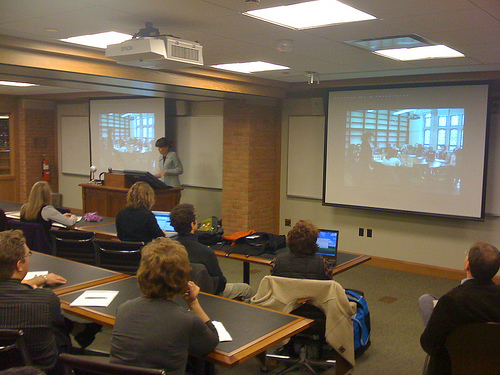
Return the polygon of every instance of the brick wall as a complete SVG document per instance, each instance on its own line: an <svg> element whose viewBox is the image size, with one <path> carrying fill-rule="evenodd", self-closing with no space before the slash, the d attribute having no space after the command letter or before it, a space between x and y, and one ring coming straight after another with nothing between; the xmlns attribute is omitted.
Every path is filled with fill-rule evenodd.
<svg viewBox="0 0 500 375"><path fill-rule="evenodd" d="M46 155L50 162L50 171L51 177L50 184L53 191L57 193L58 185L57 131L56 114L55 105L51 102L42 101L22 100L19 109L18 134L18 142L19 146L17 155L19 163L19 177L20 201L25 202L29 194L32 185L36 182L42 180L42 164L43 156Z"/></svg>
<svg viewBox="0 0 500 375"><path fill-rule="evenodd" d="M268 232L277 233L279 212L279 139L279 109L275 106L270 106L244 101L226 101L224 108L223 175L222 209L223 223L226 233L251 229Z"/></svg>

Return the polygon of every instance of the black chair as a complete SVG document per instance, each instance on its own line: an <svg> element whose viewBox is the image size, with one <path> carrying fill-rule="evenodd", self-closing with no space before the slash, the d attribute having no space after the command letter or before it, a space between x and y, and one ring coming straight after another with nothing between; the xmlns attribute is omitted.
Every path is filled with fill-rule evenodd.
<svg viewBox="0 0 500 375"><path fill-rule="evenodd" d="M27 347L24 341L24 334L22 330L8 329L0 329L0 370L8 369L12 367L29 366L31 363Z"/></svg>
<svg viewBox="0 0 500 375"><path fill-rule="evenodd" d="M7 229L17 229L22 230L26 239L26 243L28 247L32 250L52 255L53 251L52 244L48 235L43 225L39 223L33 222L25 222L18 220L11 219L7 221Z"/></svg>
<svg viewBox="0 0 500 375"><path fill-rule="evenodd" d="M95 253L93 242L95 236L94 232L60 229L62 230L55 229L51 229L50 234L52 238L54 250L53 255L63 258L88 264L94 265L96 264Z"/></svg>
<svg viewBox="0 0 500 375"><path fill-rule="evenodd" d="M217 283L219 278L217 277L211 277L208 272L204 264L198 263L191 263L191 267L190 278L199 288L200 286L200 291L211 294L215 293Z"/></svg>
<svg viewBox="0 0 500 375"><path fill-rule="evenodd" d="M462 326L454 329L446 339L445 346L447 350L451 361L452 375L476 375L474 374L489 375L498 374L500 370L500 323L475 323Z"/></svg>
<svg viewBox="0 0 500 375"><path fill-rule="evenodd" d="M0 209L0 231L3 231L7 229L7 218L3 209Z"/></svg>
<svg viewBox="0 0 500 375"><path fill-rule="evenodd" d="M165 375L166 371L159 369L150 369L99 362L88 358L63 353L59 355L58 363L64 375Z"/></svg>
<svg viewBox="0 0 500 375"><path fill-rule="evenodd" d="M141 250L144 244L143 242L131 242L107 240L95 239L94 242L97 266L115 271L134 275L136 274L140 263L141 255Z"/></svg>

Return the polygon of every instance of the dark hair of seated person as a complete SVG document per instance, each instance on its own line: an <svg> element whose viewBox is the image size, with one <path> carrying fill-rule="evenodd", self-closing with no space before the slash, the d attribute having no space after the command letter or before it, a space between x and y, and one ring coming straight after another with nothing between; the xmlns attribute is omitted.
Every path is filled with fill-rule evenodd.
<svg viewBox="0 0 500 375"><path fill-rule="evenodd" d="M172 209L170 216L171 223L177 233L181 235L185 235L191 232L192 227L191 226L192 223L196 222L196 216L194 206L191 204L185 203L181 203Z"/></svg>
<svg viewBox="0 0 500 375"><path fill-rule="evenodd" d="M500 267L500 251L494 246L485 242L476 242L470 249L467 254L467 258L469 263L471 273L475 280L490 281L497 273Z"/></svg>
<svg viewBox="0 0 500 375"><path fill-rule="evenodd" d="M172 299L176 296L185 292L189 280L191 268L187 252L184 247L180 243L169 238L160 237L155 239L142 248L141 262L137 274L138 283L141 291L145 297L152 298L161 298Z"/></svg>
<svg viewBox="0 0 500 375"><path fill-rule="evenodd" d="M291 252L296 255L303 256L311 255L315 254L318 250L318 246L316 242L318 237L319 231L317 227L309 221L305 220L299 220L295 225L288 233L287 238L287 245Z"/></svg>

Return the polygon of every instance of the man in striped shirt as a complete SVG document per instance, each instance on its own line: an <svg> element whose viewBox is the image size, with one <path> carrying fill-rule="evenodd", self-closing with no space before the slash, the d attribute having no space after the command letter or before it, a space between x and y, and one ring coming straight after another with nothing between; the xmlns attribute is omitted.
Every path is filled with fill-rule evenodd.
<svg viewBox="0 0 500 375"><path fill-rule="evenodd" d="M23 329L30 356L32 363L49 374L57 374L55 369L58 353L62 351L69 351L71 347L71 341L68 334L69 328L61 310L59 298L49 289L37 288L36 284L32 285L22 282L29 269L29 257L32 253L27 246L22 231L18 230L0 231L0 329Z"/></svg>

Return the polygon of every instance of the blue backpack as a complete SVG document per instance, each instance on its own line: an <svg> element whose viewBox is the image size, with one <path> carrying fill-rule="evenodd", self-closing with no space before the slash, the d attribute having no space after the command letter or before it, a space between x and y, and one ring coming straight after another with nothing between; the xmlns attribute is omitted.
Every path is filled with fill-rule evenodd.
<svg viewBox="0 0 500 375"><path fill-rule="evenodd" d="M371 328L370 323L370 315L368 306L365 298L356 291L347 289L345 291L349 301L357 303L357 309L356 314L352 318L354 333L354 340L355 354L358 355L362 354L371 344L370 337L370 332Z"/></svg>

